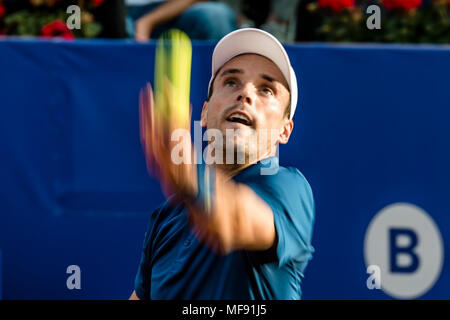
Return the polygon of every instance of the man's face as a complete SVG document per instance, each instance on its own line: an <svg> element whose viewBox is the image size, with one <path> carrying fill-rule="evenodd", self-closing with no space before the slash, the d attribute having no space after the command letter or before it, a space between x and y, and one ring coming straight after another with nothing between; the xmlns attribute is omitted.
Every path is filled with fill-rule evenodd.
<svg viewBox="0 0 450 320"><path fill-rule="evenodd" d="M278 143L287 143L294 124L285 113L290 97L287 82L278 67L270 60L262 56L254 54L243 54L232 59L222 66L217 74L213 84L213 92L208 102L205 102L202 112L202 125L208 129L217 129L221 131L224 137L230 133L230 128L234 133L233 139L234 147L234 152L243 152L247 155L251 153L256 154L258 160L275 154Z"/></svg>

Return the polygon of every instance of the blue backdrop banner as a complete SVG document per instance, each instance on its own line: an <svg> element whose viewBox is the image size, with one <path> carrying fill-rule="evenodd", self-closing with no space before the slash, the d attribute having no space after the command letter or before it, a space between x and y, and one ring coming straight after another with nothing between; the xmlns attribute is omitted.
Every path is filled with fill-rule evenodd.
<svg viewBox="0 0 450 320"><path fill-rule="evenodd" d="M450 172L450 92L449 88L450 48L441 46L334 45L310 44L286 46L299 81L299 104L294 118L295 126L290 142L280 148L280 165L297 167L311 183L316 203L316 219L313 240L315 254L305 273L303 291L305 299L450 299L450 265L446 258L450 245L450 203L448 199ZM90 40L67 42L10 39L0 41L0 246L0 298L9 299L127 299L131 294L150 213L164 199L157 182L148 175L139 137L138 94L147 81L153 81L155 43L139 44L129 41ZM191 84L193 119L198 121L202 104L206 98L214 44L194 42ZM79 271L80 289L68 285L68 266Z"/></svg>

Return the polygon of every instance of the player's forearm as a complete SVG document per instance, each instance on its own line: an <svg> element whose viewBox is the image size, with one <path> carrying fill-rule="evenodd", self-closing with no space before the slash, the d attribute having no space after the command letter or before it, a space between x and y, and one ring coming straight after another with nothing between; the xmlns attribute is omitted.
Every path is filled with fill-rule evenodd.
<svg viewBox="0 0 450 320"><path fill-rule="evenodd" d="M149 13L142 17L146 20L154 27L171 20L175 18L185 11L188 8L195 3L200 1L196 0L171 0L165 2Z"/></svg>
<svg viewBox="0 0 450 320"><path fill-rule="evenodd" d="M230 236L232 240L231 248L235 249L258 250L264 250L269 248L274 244L276 233L274 223L273 213L269 205L254 192L251 188L244 184L232 182L234 185L234 192L233 196L227 199L221 201L231 201L230 211L223 214L231 214L237 222Z"/></svg>
<svg viewBox="0 0 450 320"><path fill-rule="evenodd" d="M270 248L274 243L276 236L272 210L251 188L246 185L229 180L228 182L221 182L216 184L215 196L213 209L210 217L206 217L201 212L198 206L191 204L190 209L193 213L192 217L195 226L203 241L209 244L215 249L218 243L218 251L224 255L232 251L241 249L246 250L264 250Z"/></svg>

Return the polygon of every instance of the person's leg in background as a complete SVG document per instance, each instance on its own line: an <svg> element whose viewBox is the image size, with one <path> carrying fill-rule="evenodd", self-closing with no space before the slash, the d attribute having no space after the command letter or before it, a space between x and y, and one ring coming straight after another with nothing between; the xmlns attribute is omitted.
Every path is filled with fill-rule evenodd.
<svg viewBox="0 0 450 320"><path fill-rule="evenodd" d="M247 2L244 0L218 0L223 3L224 3L230 7L230 8L234 13L236 17L236 22L237 28L255 27L255 23L244 14L244 4Z"/></svg>
<svg viewBox="0 0 450 320"><path fill-rule="evenodd" d="M191 39L206 40L218 40L230 32L236 30L236 18L234 13L229 6L220 2L207 1L197 3L190 7L178 18L174 22L173 27L180 29L187 33Z"/></svg>
<svg viewBox="0 0 450 320"><path fill-rule="evenodd" d="M232 10L225 4L219 2L209 1L197 3L185 10L179 17L159 26L152 31L151 38L158 38L161 33L171 28L176 28L185 32L191 39L202 40L218 40L228 33L236 29L236 19ZM129 6L127 9L127 32L130 37L134 36L135 21L147 13L155 9L160 3L152 3L152 4L140 6Z"/></svg>
<svg viewBox="0 0 450 320"><path fill-rule="evenodd" d="M134 37L135 29L134 22L135 24L136 20L153 10L159 5L162 4L159 2L155 2L157 3L152 3L145 5L139 5L127 6L126 9L126 30L128 37L132 38Z"/></svg>
<svg viewBox="0 0 450 320"><path fill-rule="evenodd" d="M234 10L239 10L237 15L238 17L238 27L241 28L249 27L260 28L262 24L266 21L271 9L270 2L272 0L238 0L240 6L236 6L234 3L231 7L236 9ZM231 0L227 0L228 3Z"/></svg>
<svg viewBox="0 0 450 320"><path fill-rule="evenodd" d="M260 28L274 35L279 40L283 42L294 42L296 37L297 25L297 17L298 7L301 0L271 0L271 12L268 17L266 22Z"/></svg>
<svg viewBox="0 0 450 320"><path fill-rule="evenodd" d="M297 16L299 3L306 0L220 0L223 2L227 3L234 11L237 17L237 22L238 28L253 27L262 29L270 33L283 42L294 42L296 38L298 14Z"/></svg>

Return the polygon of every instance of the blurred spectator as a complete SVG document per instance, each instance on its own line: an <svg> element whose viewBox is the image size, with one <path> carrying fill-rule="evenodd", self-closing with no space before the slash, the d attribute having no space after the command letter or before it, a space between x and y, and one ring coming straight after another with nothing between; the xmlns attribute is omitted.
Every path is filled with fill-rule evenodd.
<svg viewBox="0 0 450 320"><path fill-rule="evenodd" d="M156 38L164 31L171 28L176 28L186 32L191 39L206 40L217 40L232 31L236 29L235 16L230 8L224 3L209 1L183 0L172 0L168 1L158 0L126 0L127 10L127 30L130 36L132 36L138 41L146 41L152 38Z"/></svg>
<svg viewBox="0 0 450 320"><path fill-rule="evenodd" d="M234 11L237 17L237 24L239 28L248 27L254 27L262 29L270 33L283 42L294 42L296 38L297 22L297 9L301 0L222 0L222 2L227 3Z"/></svg>
<svg viewBox="0 0 450 320"><path fill-rule="evenodd" d="M126 11L125 4L125 0L109 0L103 2L101 6L99 6L92 11L96 19L102 26L102 30L98 37L101 38L126 38L127 36L125 24L125 17Z"/></svg>
<svg viewBox="0 0 450 320"><path fill-rule="evenodd" d="M308 5L312 4L317 3L317 0L302 0L298 6L297 19L296 41L300 42L319 41L316 35L316 31L319 27L322 21L321 17L316 14L311 13L308 9Z"/></svg>

